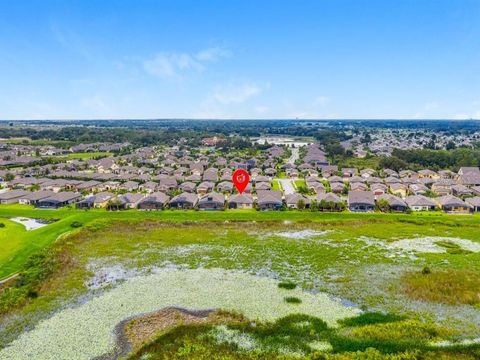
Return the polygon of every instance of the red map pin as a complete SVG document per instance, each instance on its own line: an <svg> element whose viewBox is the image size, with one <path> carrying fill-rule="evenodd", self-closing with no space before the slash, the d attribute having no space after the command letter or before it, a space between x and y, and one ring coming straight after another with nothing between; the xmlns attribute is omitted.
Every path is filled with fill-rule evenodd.
<svg viewBox="0 0 480 360"><path fill-rule="evenodd" d="M245 190L248 185L249 181L249 175L247 171L243 169L237 169L233 174L232 176L232 180L235 186L240 194Z"/></svg>

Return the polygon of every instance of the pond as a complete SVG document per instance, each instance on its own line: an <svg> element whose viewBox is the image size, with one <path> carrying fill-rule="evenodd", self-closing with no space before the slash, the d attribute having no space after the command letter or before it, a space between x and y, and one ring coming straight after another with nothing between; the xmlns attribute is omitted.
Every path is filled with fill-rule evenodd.
<svg viewBox="0 0 480 360"><path fill-rule="evenodd" d="M43 219L36 219L20 217L15 217L17 218L11 218L10 220L17 223L24 225L27 231L35 230L39 228L43 227L51 223L47 220Z"/></svg>

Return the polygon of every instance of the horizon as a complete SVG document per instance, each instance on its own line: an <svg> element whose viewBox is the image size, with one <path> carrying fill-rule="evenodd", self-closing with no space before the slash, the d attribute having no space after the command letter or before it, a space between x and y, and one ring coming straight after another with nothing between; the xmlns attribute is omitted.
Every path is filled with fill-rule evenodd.
<svg viewBox="0 0 480 360"><path fill-rule="evenodd" d="M420 119L400 118L179 118L171 118L166 117L162 118L84 118L46 119L0 119L0 122L73 122L77 121L81 122L100 121L188 121L268 121L290 121L313 122L317 122L342 121L351 122L374 121L387 121L410 122L433 122L437 121L444 122L476 122L480 121L480 118L451 119L445 118L424 118Z"/></svg>

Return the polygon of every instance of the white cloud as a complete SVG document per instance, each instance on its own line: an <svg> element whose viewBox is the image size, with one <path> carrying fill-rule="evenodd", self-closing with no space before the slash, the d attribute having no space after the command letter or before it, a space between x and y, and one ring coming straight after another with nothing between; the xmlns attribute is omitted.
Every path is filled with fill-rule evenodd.
<svg viewBox="0 0 480 360"><path fill-rule="evenodd" d="M252 83L242 83L240 84L230 84L225 86L221 86L216 88L211 95L212 99L221 104L239 104L244 102L257 95L262 92L262 87L256 84Z"/></svg>
<svg viewBox="0 0 480 360"><path fill-rule="evenodd" d="M202 71L203 69L203 65L188 54L184 53L160 53L152 59L144 61L143 65L146 72L152 75L164 78L170 78L179 77L182 72L189 70Z"/></svg>
<svg viewBox="0 0 480 360"><path fill-rule="evenodd" d="M231 56L231 52L222 48L212 47L200 51L195 54L182 53L170 52L172 53L163 52L158 54L152 58L144 61L143 63L143 67L146 72L152 75L163 78L179 78L187 72L189 71L200 72L205 69L205 63L209 62L213 62L226 57Z"/></svg>
<svg viewBox="0 0 480 360"><path fill-rule="evenodd" d="M192 118L241 118L252 117L270 111L267 106L261 105L251 106L247 105L251 100L258 96L269 87L269 83L260 84L249 81L232 81L232 82L214 87L207 95L201 103L198 110L191 114Z"/></svg>
<svg viewBox="0 0 480 360"><path fill-rule="evenodd" d="M230 57L232 55L231 51L228 50L223 48L215 47L211 47L213 48L209 48L199 51L195 56L195 58L199 61L216 61L222 58Z"/></svg>

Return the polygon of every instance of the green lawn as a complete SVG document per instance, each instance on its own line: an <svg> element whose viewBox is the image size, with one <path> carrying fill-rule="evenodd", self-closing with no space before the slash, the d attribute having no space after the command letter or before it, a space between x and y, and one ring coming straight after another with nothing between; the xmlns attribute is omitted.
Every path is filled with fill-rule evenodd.
<svg viewBox="0 0 480 360"><path fill-rule="evenodd" d="M297 189L302 187L306 187L306 183L304 179L297 179L299 180L294 180L294 184Z"/></svg>
<svg viewBox="0 0 480 360"><path fill-rule="evenodd" d="M273 190L282 190L280 183L278 180L273 180L271 181L272 189Z"/></svg>
<svg viewBox="0 0 480 360"><path fill-rule="evenodd" d="M70 226L72 222L77 221L83 224L87 224L96 219L113 220L130 220L138 221L152 219L177 222L192 221L249 221L253 220L260 221L299 221L347 223L354 221L366 222L372 226L378 223L385 224L392 224L397 232L399 223L403 227L410 223L421 225L465 226L465 232L471 227L480 229L480 216L454 216L441 213L387 214L376 213L372 214L301 212L297 211L273 212L259 212L255 210L228 210L221 212L179 211L141 212L134 210L119 212L108 212L102 209L88 211L65 208L57 210L39 210L29 206L17 205L1 205L0 210L0 218L21 217L55 219L59 220L45 227L27 232L20 225L4 220L6 227L0 229L0 251L0 280L20 270L28 256L49 245L62 234L73 229ZM391 234L387 227L378 227L379 231Z"/></svg>
<svg viewBox="0 0 480 360"><path fill-rule="evenodd" d="M360 169L370 168L373 169L377 169L379 168L379 164L380 158L376 156L370 156L372 157L360 158L354 158L356 157L349 158L345 160L339 160L338 164L340 168L345 167L354 167Z"/></svg>

